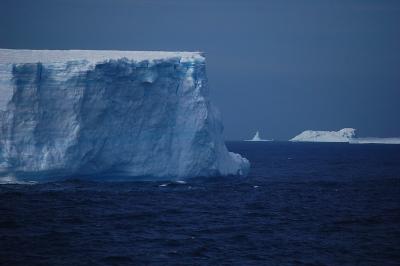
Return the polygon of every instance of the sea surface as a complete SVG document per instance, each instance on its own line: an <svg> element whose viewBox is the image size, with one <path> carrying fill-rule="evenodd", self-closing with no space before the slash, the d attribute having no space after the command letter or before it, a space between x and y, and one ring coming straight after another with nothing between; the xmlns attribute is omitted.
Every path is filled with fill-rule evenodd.
<svg viewBox="0 0 400 266"><path fill-rule="evenodd" d="M355 145L335 143L239 142L227 142L229 149L247 157L252 163L251 174L246 178L219 178L193 179L180 182L96 182L73 179L67 181L29 185L0 185L0 265L385 265L400 265L400 145Z"/></svg>

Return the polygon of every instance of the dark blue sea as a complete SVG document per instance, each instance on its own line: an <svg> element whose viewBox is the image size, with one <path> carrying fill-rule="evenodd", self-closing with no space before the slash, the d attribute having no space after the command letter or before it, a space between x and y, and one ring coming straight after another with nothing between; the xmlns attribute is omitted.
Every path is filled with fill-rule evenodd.
<svg viewBox="0 0 400 266"><path fill-rule="evenodd" d="M386 265L400 265L400 145L352 145L348 144L271 142L265 143L227 142L229 149L247 157L252 163L251 174L246 178L213 178L188 180L183 182L94 182L75 179L59 182L30 185L0 185L0 265Z"/></svg>

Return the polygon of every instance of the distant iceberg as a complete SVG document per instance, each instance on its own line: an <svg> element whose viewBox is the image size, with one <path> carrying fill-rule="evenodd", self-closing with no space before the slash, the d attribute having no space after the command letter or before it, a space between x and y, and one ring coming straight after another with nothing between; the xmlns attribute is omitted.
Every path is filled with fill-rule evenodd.
<svg viewBox="0 0 400 266"><path fill-rule="evenodd" d="M400 138L383 138L370 137L366 138L356 138L350 139L349 143L352 144L400 144Z"/></svg>
<svg viewBox="0 0 400 266"><path fill-rule="evenodd" d="M253 142L262 141L274 141L271 139L262 139L260 136L259 131L257 131L252 139L246 140L244 141L255 141Z"/></svg>
<svg viewBox="0 0 400 266"><path fill-rule="evenodd" d="M355 138L355 133L356 129L352 128L345 128L338 131L319 131L307 130L298 135L291 139L290 140L290 141L295 142L351 142L349 141Z"/></svg>
<svg viewBox="0 0 400 266"><path fill-rule="evenodd" d="M373 137L357 138L355 133L356 129L352 128L345 128L338 131L319 131L307 130L298 135L289 141L296 142L341 142L353 144L400 144L400 137L396 138L383 138Z"/></svg>

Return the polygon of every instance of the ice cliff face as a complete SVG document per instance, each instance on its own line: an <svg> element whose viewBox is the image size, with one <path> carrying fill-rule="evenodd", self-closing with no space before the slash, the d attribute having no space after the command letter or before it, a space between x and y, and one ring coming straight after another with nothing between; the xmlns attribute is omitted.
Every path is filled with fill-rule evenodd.
<svg viewBox="0 0 400 266"><path fill-rule="evenodd" d="M222 137L222 126L218 112L210 103L205 67L205 58L199 53L177 52L70 51L0 50L0 176L14 176L19 179L43 179L73 176L108 176L147 179L168 179L206 176L246 175L249 169L249 162L237 154L228 152Z"/></svg>
<svg viewBox="0 0 400 266"><path fill-rule="evenodd" d="M356 130L352 128L345 128L338 131L319 131L307 130L298 135L290 140L290 141L299 142L348 142L355 137L355 132Z"/></svg>

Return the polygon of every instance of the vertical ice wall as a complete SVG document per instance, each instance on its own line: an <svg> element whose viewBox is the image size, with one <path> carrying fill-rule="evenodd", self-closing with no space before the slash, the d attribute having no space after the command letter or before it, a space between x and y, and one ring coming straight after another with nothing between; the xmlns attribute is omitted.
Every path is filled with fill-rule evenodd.
<svg viewBox="0 0 400 266"><path fill-rule="evenodd" d="M204 57L200 53L97 51L54 51L0 50L0 173L4 176L12 175L22 179L43 179L82 175L127 178L181 178L204 176L247 175L250 163L239 155L228 152L222 139L222 125L217 110L210 104Z"/></svg>

